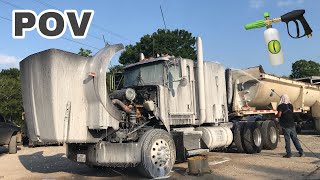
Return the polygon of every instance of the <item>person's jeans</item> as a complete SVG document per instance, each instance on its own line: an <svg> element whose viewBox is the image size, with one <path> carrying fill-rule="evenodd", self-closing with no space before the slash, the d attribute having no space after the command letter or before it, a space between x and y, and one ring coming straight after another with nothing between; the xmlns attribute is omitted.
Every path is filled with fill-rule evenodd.
<svg viewBox="0 0 320 180"><path fill-rule="evenodd" d="M291 138L295 147L300 154L303 154L303 149L301 147L299 140L298 140L296 131L295 127L291 127L293 128L282 128L285 140L285 145L286 153L289 155L291 155L290 138Z"/></svg>

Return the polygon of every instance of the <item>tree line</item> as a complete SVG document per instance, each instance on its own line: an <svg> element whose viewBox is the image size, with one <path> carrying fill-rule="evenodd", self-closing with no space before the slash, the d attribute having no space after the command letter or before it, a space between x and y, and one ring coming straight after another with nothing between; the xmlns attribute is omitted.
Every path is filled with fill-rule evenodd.
<svg viewBox="0 0 320 180"><path fill-rule="evenodd" d="M120 54L119 63L121 64L111 67L109 70L106 77L108 85L110 84L111 78L114 74L121 74L123 70L124 65L137 62L139 61L139 53L143 52L146 57L156 57L162 53L173 55L179 58L179 56L190 59L196 59L196 50L195 46L196 38L189 32L185 30L166 30L160 29L157 31L150 35L149 34L145 35L134 45L130 45L126 46L124 51ZM0 113L7 119L12 119L17 125L23 126L23 121L21 120L21 116L23 109L21 90L20 73L19 69L14 68L0 70ZM293 79L314 76L320 76L320 64L311 60L299 60L292 64L292 70L289 78ZM78 53L80 56L91 57L91 50L81 48Z"/></svg>

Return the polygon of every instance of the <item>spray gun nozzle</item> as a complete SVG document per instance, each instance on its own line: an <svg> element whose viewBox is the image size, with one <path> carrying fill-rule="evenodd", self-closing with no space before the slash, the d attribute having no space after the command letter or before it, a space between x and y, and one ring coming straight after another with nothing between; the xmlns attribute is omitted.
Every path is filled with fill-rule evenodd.
<svg viewBox="0 0 320 180"><path fill-rule="evenodd" d="M272 95L275 94L279 97L282 97L277 93L276 92L274 89L271 89L270 97L274 96Z"/></svg>

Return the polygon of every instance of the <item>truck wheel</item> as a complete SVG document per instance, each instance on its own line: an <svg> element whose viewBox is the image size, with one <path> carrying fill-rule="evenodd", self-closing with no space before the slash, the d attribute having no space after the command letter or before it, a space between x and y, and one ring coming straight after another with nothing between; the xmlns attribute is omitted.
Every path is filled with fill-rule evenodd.
<svg viewBox="0 0 320 180"><path fill-rule="evenodd" d="M9 154L16 154L17 152L17 139L16 135L13 135L11 138L8 146Z"/></svg>
<svg viewBox="0 0 320 180"><path fill-rule="evenodd" d="M242 142L242 138L241 133L243 130L245 123L241 122L237 122L235 125L234 130L234 137L233 139L236 146L237 150L239 153L243 153L244 152L244 148Z"/></svg>
<svg viewBox="0 0 320 180"><path fill-rule="evenodd" d="M170 134L164 130L158 129L153 129L148 131L142 136L140 140L141 144L141 162L138 168L141 174L149 178L153 178L167 176L170 172L175 162L176 156L176 151L174 142Z"/></svg>
<svg viewBox="0 0 320 180"><path fill-rule="evenodd" d="M276 148L278 144L279 134L279 133L276 126L275 122L270 120L267 120L263 122L261 127L261 131L263 142L263 148L268 150L272 150Z"/></svg>
<svg viewBox="0 0 320 180"><path fill-rule="evenodd" d="M261 152L262 146L262 139L260 129L258 124L254 122L247 122L244 127L242 136L242 140L244 147L246 153L251 154L257 153Z"/></svg>

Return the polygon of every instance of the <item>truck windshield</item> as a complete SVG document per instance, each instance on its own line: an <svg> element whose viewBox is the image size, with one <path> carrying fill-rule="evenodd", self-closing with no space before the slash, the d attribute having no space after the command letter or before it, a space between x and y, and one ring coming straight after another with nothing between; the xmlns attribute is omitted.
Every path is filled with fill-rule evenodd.
<svg viewBox="0 0 320 180"><path fill-rule="evenodd" d="M154 63L149 63L125 69L124 76L124 87L134 86L149 85L162 85L163 83L164 66L162 62L156 62Z"/></svg>

